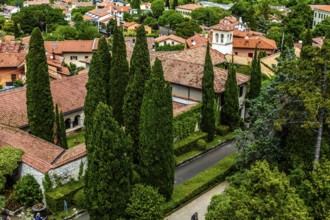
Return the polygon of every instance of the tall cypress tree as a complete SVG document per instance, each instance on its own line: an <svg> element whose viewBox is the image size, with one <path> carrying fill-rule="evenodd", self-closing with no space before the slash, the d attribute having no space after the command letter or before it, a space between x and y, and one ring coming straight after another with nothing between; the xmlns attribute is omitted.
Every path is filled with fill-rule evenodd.
<svg viewBox="0 0 330 220"><path fill-rule="evenodd" d="M96 108L93 119L93 127L91 131L90 142L93 147L93 151L87 154L88 164L85 180L85 193L87 208L92 219L118 219L123 216L124 211L129 198L130 184L130 178L132 174L132 165L130 157L128 155L131 145L131 141L124 131L113 118L111 109L105 103L100 103Z"/></svg>
<svg viewBox="0 0 330 220"><path fill-rule="evenodd" d="M163 71L161 61L156 59L150 80L147 81L141 109L140 128L140 142L139 155L141 180L146 184L148 184L158 188L160 193L168 199L171 197L173 191L174 175L175 166L173 148L173 115L171 89L169 83L164 80Z"/></svg>
<svg viewBox="0 0 330 220"><path fill-rule="evenodd" d="M88 150L89 147L90 149L89 138L90 130L92 129L93 119L93 114L95 110L95 109L100 102L106 102L106 91L105 87L99 85L102 85L104 81L101 74L99 74L99 68L101 64L101 62L100 57L98 52L94 52L91 62L90 68L88 74L89 78L87 84L86 83L87 94L85 99L84 108L84 113L85 117L84 121L85 129L85 142Z"/></svg>
<svg viewBox="0 0 330 220"><path fill-rule="evenodd" d="M109 88L108 84L110 77L110 72L111 56L109 50L109 48L107 42L104 37L101 37L98 44L98 51L100 58L100 64L98 73L103 80L101 82L102 84L98 85L105 88L106 94L106 100L109 100Z"/></svg>
<svg viewBox="0 0 330 220"><path fill-rule="evenodd" d="M173 10L177 9L176 8L179 4L178 5L178 0L173 0L172 7Z"/></svg>
<svg viewBox="0 0 330 220"><path fill-rule="evenodd" d="M55 109L55 126L54 135L54 139L53 143L60 146L60 122L59 117L58 104L56 104Z"/></svg>
<svg viewBox="0 0 330 220"><path fill-rule="evenodd" d="M26 93L27 105L27 109L29 128L31 133L47 141L52 142L53 140L54 118L54 108L50 88L50 84L48 74L48 67L45 54L44 42L39 28L35 28L32 33L29 45L29 51L26 57L26 61L27 69L26 73L27 81L27 89Z"/></svg>
<svg viewBox="0 0 330 220"><path fill-rule="evenodd" d="M68 149L68 146L66 134L66 128L64 120L64 117L62 111L61 112L59 116L59 123L60 127L59 131L60 135L60 146L65 149Z"/></svg>
<svg viewBox="0 0 330 220"><path fill-rule="evenodd" d="M258 56L257 49L255 49L254 57L252 62L251 71L250 85L248 97L249 99L253 99L259 96L261 89L261 75L260 60Z"/></svg>
<svg viewBox="0 0 330 220"><path fill-rule="evenodd" d="M124 106L123 110L124 122L125 128L127 132L131 137L133 142L133 147L132 151L134 162L137 163L138 154L139 138L139 131L140 115L142 100L144 92L145 82L149 79L151 70L150 65L150 60L147 42L145 30L142 24L137 30L137 37L135 46L133 52L130 65L130 79L126 89L126 92L124 100Z"/></svg>
<svg viewBox="0 0 330 220"><path fill-rule="evenodd" d="M212 61L210 56L210 52L209 45L207 45L207 51L206 53L204 69L202 83L202 106L201 111L202 115L201 124L201 130L208 133L208 140L210 141L214 139L215 129L214 103L215 98L214 91L214 74Z"/></svg>
<svg viewBox="0 0 330 220"><path fill-rule="evenodd" d="M224 125L230 126L231 128L235 128L238 124L240 119L239 112L239 108L238 89L236 77L236 71L235 67L233 63L232 62L229 66L228 73L227 82L226 80L224 99L224 104L221 109L221 123Z"/></svg>
<svg viewBox="0 0 330 220"><path fill-rule="evenodd" d="M170 9L170 0L166 0L165 3L165 7L169 9Z"/></svg>
<svg viewBox="0 0 330 220"><path fill-rule="evenodd" d="M14 28L13 32L16 39L18 38L20 34L19 31L18 25L17 22L14 21Z"/></svg>
<svg viewBox="0 0 330 220"><path fill-rule="evenodd" d="M123 108L124 102L125 92L129 79L129 69L128 62L126 56L126 47L124 38L122 32L115 26L114 33L112 52L113 56L111 65L110 76L110 91L109 102L113 110L113 115L114 117L120 125L123 125Z"/></svg>

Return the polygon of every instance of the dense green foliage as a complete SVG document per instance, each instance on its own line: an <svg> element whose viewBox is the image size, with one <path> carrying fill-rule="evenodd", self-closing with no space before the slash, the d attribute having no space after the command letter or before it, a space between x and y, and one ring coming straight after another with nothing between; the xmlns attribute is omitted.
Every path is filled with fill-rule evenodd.
<svg viewBox="0 0 330 220"><path fill-rule="evenodd" d="M176 35L186 39L193 36L197 33L202 33L203 30L202 29L197 23L190 21L185 21L187 22L183 22L177 25L176 24L175 32L176 30Z"/></svg>
<svg viewBox="0 0 330 220"><path fill-rule="evenodd" d="M206 7L204 8L198 8L192 11L191 15L192 21L196 22L200 25L204 25L208 27L218 24L221 19L225 17L227 14L223 9L216 7Z"/></svg>
<svg viewBox="0 0 330 220"><path fill-rule="evenodd" d="M214 83L214 75L213 66L210 54L210 48L208 43L206 53L205 62L202 81L202 93L201 122L201 130L208 133L208 140L211 141L214 139L215 131L214 100L215 100Z"/></svg>
<svg viewBox="0 0 330 220"><path fill-rule="evenodd" d="M134 186L134 187L126 209L126 212L129 218L133 220L161 220L165 217L161 206L165 201L164 197L160 195L156 189L151 186L147 185L138 184Z"/></svg>
<svg viewBox="0 0 330 220"><path fill-rule="evenodd" d="M55 144L65 149L68 149L68 147L66 135L66 129L62 112L60 114L58 110L58 106L56 103L55 110L55 122L54 140L54 144Z"/></svg>
<svg viewBox="0 0 330 220"><path fill-rule="evenodd" d="M130 4L133 9L140 9L141 0L131 0Z"/></svg>
<svg viewBox="0 0 330 220"><path fill-rule="evenodd" d="M174 143L174 152L175 156L179 156L184 154L195 149L196 149L196 144L198 140L203 139L207 140L207 138L208 134L203 132L197 132L181 140Z"/></svg>
<svg viewBox="0 0 330 220"><path fill-rule="evenodd" d="M175 166L173 150L173 112L171 90L170 84L165 81L162 65L160 60L156 59L150 79L146 82L141 109L140 124L139 157L139 169L141 177L141 181L146 184L158 188L159 191L165 198L170 199L173 189L174 175L174 170Z"/></svg>
<svg viewBox="0 0 330 220"><path fill-rule="evenodd" d="M129 195L127 192L130 190L130 180L132 173L132 167L131 160L128 153L131 148L131 141L124 131L113 118L111 109L105 103L100 103L96 109L93 118L93 126L90 135L90 143L93 148L93 150L87 154L88 164L85 179L85 192L87 208L92 219L117 219L123 216L123 210L125 210Z"/></svg>
<svg viewBox="0 0 330 220"><path fill-rule="evenodd" d="M109 103L113 110L113 115L114 117L120 125L123 125L123 108L124 102L125 92L129 79L129 69L128 62L126 58L126 46L123 34L117 27L114 30L113 39L111 68L110 70Z"/></svg>
<svg viewBox="0 0 330 220"><path fill-rule="evenodd" d="M43 195L42 197L42 192L38 183L32 175L28 174L20 179L14 186L14 194L15 200L16 200L21 204L25 206L31 206L37 203L42 201Z"/></svg>
<svg viewBox="0 0 330 220"><path fill-rule="evenodd" d="M162 0L156 0L152 2L151 7L152 12L154 17L156 18L160 17L165 9L164 1Z"/></svg>
<svg viewBox="0 0 330 220"><path fill-rule="evenodd" d="M6 176L11 175L12 175L14 170L18 167L20 160L21 162L21 157L23 153L23 151L12 147L4 147L0 148L0 193L5 186L6 180Z"/></svg>
<svg viewBox="0 0 330 220"><path fill-rule="evenodd" d="M251 67L251 72L250 74L251 76L249 89L248 96L249 99L253 99L259 96L261 88L261 73L260 60L256 49L254 53L254 55Z"/></svg>
<svg viewBox="0 0 330 220"><path fill-rule="evenodd" d="M144 93L145 85L146 81L149 79L151 71L149 54L148 47L145 30L142 24L137 30L137 36L136 41L130 63L130 79L126 89L126 94L124 99L124 103L123 112L125 129L131 137L133 142L133 146L132 151L134 163L138 163L138 151L140 133L139 132L140 120L140 116L142 101Z"/></svg>
<svg viewBox="0 0 330 220"><path fill-rule="evenodd" d="M217 219L220 215L223 219L304 219L308 218L308 211L303 202L292 186L284 173L279 172L277 168L271 169L267 162L258 162L250 168L251 169L242 174L237 174L231 178L231 184L224 194L213 197L206 216L207 220Z"/></svg>
<svg viewBox="0 0 330 220"><path fill-rule="evenodd" d="M198 104L190 109L190 110L184 112L174 117L173 128L174 141L178 141L186 137L195 132L198 128L198 127L200 120L201 104Z"/></svg>
<svg viewBox="0 0 330 220"><path fill-rule="evenodd" d="M45 197L47 205L47 209L48 209L53 213L57 213L63 211L63 200L67 201L68 205L70 206L74 204L74 195L84 187L84 182L82 181L80 182L74 182L66 184L63 186L52 189L49 191L45 193Z"/></svg>
<svg viewBox="0 0 330 220"><path fill-rule="evenodd" d="M184 17L176 11L174 10L167 10L163 12L162 16L159 17L158 21L159 25L165 26L165 25L169 27L171 29L175 29L177 25L183 22L184 22Z"/></svg>
<svg viewBox="0 0 330 220"><path fill-rule="evenodd" d="M53 143L54 110L54 108L50 88L50 84L48 74L48 65L46 59L45 53L44 42L39 28L35 28L32 33L29 45L29 51L26 57L26 63L27 69L26 73L27 83L26 97L27 103L27 111L29 128L32 134L45 140Z"/></svg>
<svg viewBox="0 0 330 220"><path fill-rule="evenodd" d="M313 36L315 37L326 36L330 37L330 17L329 17L325 19L320 23L315 26L313 30Z"/></svg>
<svg viewBox="0 0 330 220"><path fill-rule="evenodd" d="M66 134L66 128L64 120L64 117L62 111L61 111L59 116L60 122L60 129L59 131L60 135L61 139L60 137L61 145L59 145L65 149L68 149L68 146Z"/></svg>
<svg viewBox="0 0 330 220"><path fill-rule="evenodd" d="M53 184L51 180L48 172L47 172L44 177L42 181L42 184L44 188L45 192L47 192L51 190L53 186Z"/></svg>
<svg viewBox="0 0 330 220"><path fill-rule="evenodd" d="M238 126L240 118L239 113L238 89L236 77L236 69L233 63L232 62L229 66L228 72L228 76L226 81L224 99L224 103L221 109L220 117L221 121L221 124L229 126L232 128L234 128Z"/></svg>
<svg viewBox="0 0 330 220"><path fill-rule="evenodd" d="M104 91L105 90L106 95L106 99L108 102L109 98L109 88L110 72L111 66L110 68L111 60L111 53L110 55L108 44L105 38L103 37L101 37L98 44L98 52L100 56L100 66L98 66L99 70L98 73L102 79L103 80L99 82L103 83L98 86L103 87Z"/></svg>
<svg viewBox="0 0 330 220"><path fill-rule="evenodd" d="M62 12L62 11L63 10L58 8L54 9L48 5L36 5L38 6L21 7L20 12L14 14L12 18L13 20L19 24L22 31L26 34L30 34L33 30L36 27L40 28L42 31L46 32L51 32L55 29L57 25L66 25L67 21L64 20L65 16Z"/></svg>
<svg viewBox="0 0 330 220"><path fill-rule="evenodd" d="M186 45L181 44L173 45L167 44L163 46L159 46L159 45L157 42L155 45L155 51L175 51L184 50L185 46Z"/></svg>

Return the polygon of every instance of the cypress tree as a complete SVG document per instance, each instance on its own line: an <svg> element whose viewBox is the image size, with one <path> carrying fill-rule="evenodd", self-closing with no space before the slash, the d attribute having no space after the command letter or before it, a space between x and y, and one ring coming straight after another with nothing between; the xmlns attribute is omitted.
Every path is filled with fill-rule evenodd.
<svg viewBox="0 0 330 220"><path fill-rule="evenodd" d="M60 145L60 122L59 117L58 104L56 104L55 111L55 122L54 137L54 142L53 140L54 144L61 146Z"/></svg>
<svg viewBox="0 0 330 220"><path fill-rule="evenodd" d="M134 9L140 9L141 0L132 0L131 3L131 7Z"/></svg>
<svg viewBox="0 0 330 220"><path fill-rule="evenodd" d="M19 35L19 30L17 22L14 21L14 28L13 32L16 39L18 38L20 34Z"/></svg>
<svg viewBox="0 0 330 220"><path fill-rule="evenodd" d="M91 131L90 142L93 147L93 151L87 153L88 165L85 180L85 193L87 208L92 219L118 219L123 216L124 211L129 198L130 184L130 178L132 174L132 165L130 157L127 156L131 143L130 139L119 125L113 118L111 109L105 103L100 103L96 109L93 118L93 127Z"/></svg>
<svg viewBox="0 0 330 220"><path fill-rule="evenodd" d="M87 149L90 148L89 141L88 141L91 128L92 128L93 120L93 114L99 102L106 102L106 91L105 87L101 86L99 86L103 84L104 80L101 75L99 71L99 66L100 68L101 62L100 57L98 52L97 52L95 53L94 53L92 58L90 68L88 74L89 78L87 84L86 83L87 94L85 99L84 108L85 120L84 118L85 132L85 141Z"/></svg>
<svg viewBox="0 0 330 220"><path fill-rule="evenodd" d="M228 71L228 75L225 87L224 102L224 104L221 109L221 123L224 125L230 126L231 128L235 128L238 124L240 119L239 114L239 105L238 92L238 88L236 78L236 70L234 65L233 62L229 65Z"/></svg>
<svg viewBox="0 0 330 220"><path fill-rule="evenodd" d="M104 37L101 37L98 44L98 51L100 58L100 64L98 73L102 79L101 83L103 83L98 86L104 87L106 92L106 100L109 100L109 88L108 84L110 77L110 73L111 56L109 50L109 48L107 42Z"/></svg>
<svg viewBox="0 0 330 220"><path fill-rule="evenodd" d="M178 0L173 0L172 9L175 10L176 8L176 6L180 5L178 4Z"/></svg>
<svg viewBox="0 0 330 220"><path fill-rule="evenodd" d="M113 115L114 117L120 125L123 125L123 108L124 102L125 92L129 79L129 69L128 62L126 56L126 47L124 38L122 33L116 26L114 30L113 47L112 53L113 55L110 73L110 95L109 102L113 110Z"/></svg>
<svg viewBox="0 0 330 220"><path fill-rule="evenodd" d="M60 144L61 144L60 146L65 149L68 149L68 147L66 133L66 128L64 120L64 117L62 111L61 112L59 116L60 126L59 128L61 129L59 130L60 136L60 142L61 140Z"/></svg>
<svg viewBox="0 0 330 220"><path fill-rule="evenodd" d="M201 130L208 133L208 140L210 141L214 139L215 129L214 103L215 98L214 91L214 74L212 61L210 56L210 52L209 45L207 45L207 51L206 53L204 69L202 83L202 106L201 111L202 115L201 124Z"/></svg>
<svg viewBox="0 0 330 220"><path fill-rule="evenodd" d="M169 83L164 80L163 71L161 61L156 59L150 80L147 81L143 98L143 102L141 107L140 130L140 143L139 154L141 181L146 184L151 185L158 189L161 194L168 199L171 197L173 191L174 175L175 166L173 148L173 115L171 89Z"/></svg>
<svg viewBox="0 0 330 220"><path fill-rule="evenodd" d="M133 52L130 65L130 79L126 89L126 92L124 100L124 106L123 110L124 122L125 128L127 132L131 137L133 142L133 147L132 151L134 162L137 163L138 154L139 138L139 131L140 115L142 100L144 92L145 82L149 79L151 70L150 65L150 60L147 42L145 30L142 24L137 30L137 34L136 43Z"/></svg>
<svg viewBox="0 0 330 220"><path fill-rule="evenodd" d="M261 89L261 75L260 60L257 53L257 49L255 49L254 57L252 63L251 70L250 87L248 97L249 99L253 99L259 96Z"/></svg>
<svg viewBox="0 0 330 220"><path fill-rule="evenodd" d="M26 57L27 72L26 70L27 84L26 96L27 102L27 109L29 128L31 133L47 141L52 142L53 140L54 118L54 108L50 88L50 84L48 74L48 67L45 54L44 42L39 28L35 28L32 33L29 45L29 51Z"/></svg>

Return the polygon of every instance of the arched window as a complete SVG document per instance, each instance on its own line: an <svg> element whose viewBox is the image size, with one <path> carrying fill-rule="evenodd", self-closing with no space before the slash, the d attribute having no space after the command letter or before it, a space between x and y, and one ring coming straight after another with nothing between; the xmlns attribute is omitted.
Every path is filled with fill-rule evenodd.
<svg viewBox="0 0 330 220"><path fill-rule="evenodd" d="M74 119L73 123L73 127L79 126L80 124L80 115L77 115Z"/></svg>
<svg viewBox="0 0 330 220"><path fill-rule="evenodd" d="M219 34L216 33L215 36L215 42L219 42Z"/></svg>
<svg viewBox="0 0 330 220"><path fill-rule="evenodd" d="M71 119L69 118L65 120L65 125L66 129L70 129L71 127Z"/></svg>
<svg viewBox="0 0 330 220"><path fill-rule="evenodd" d="M225 35L221 34L221 43L225 42L224 41L224 36Z"/></svg>

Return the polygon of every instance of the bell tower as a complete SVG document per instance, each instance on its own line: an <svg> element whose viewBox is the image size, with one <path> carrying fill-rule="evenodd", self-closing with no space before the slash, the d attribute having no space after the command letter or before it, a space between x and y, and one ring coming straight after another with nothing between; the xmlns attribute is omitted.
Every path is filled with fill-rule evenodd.
<svg viewBox="0 0 330 220"><path fill-rule="evenodd" d="M212 42L211 40L212 45L212 49L214 49L225 55L228 54L232 54L233 50L233 32L236 28L234 26L225 22L223 22L218 24L211 27L211 36Z"/></svg>

